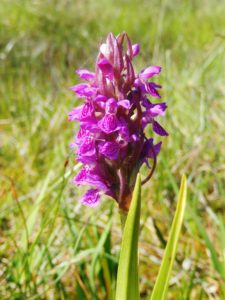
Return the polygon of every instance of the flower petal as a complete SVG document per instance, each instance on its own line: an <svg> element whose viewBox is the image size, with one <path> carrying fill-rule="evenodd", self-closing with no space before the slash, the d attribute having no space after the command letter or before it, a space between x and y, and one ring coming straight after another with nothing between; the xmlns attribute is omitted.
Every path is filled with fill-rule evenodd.
<svg viewBox="0 0 225 300"><path fill-rule="evenodd" d="M80 69L76 71L76 72L80 78L84 79L85 80L90 81L94 80L95 76L95 73L89 71L85 69Z"/></svg>
<svg viewBox="0 0 225 300"><path fill-rule="evenodd" d="M154 97L159 98L161 98L160 94L158 92L155 87L156 87L156 85L152 83L148 83L148 81L145 85L145 86L147 93Z"/></svg>
<svg viewBox="0 0 225 300"><path fill-rule="evenodd" d="M100 200L100 195L98 190L96 189L89 189L84 195L81 199L80 202L84 205L91 207L95 207L99 204Z"/></svg>
<svg viewBox="0 0 225 300"><path fill-rule="evenodd" d="M118 103L119 106L121 106L126 109L130 109L132 105L130 102L130 100L126 99L122 100L121 99Z"/></svg>
<svg viewBox="0 0 225 300"><path fill-rule="evenodd" d="M146 103L145 108L146 106L146 110L147 111L143 112L143 120L148 120L150 122L152 118L154 118L160 115L160 116L164 116L165 115L165 111L167 107L166 103L159 103L153 104L149 102L150 103Z"/></svg>
<svg viewBox="0 0 225 300"><path fill-rule="evenodd" d="M146 80L161 72L161 67L159 66L151 66L147 68L142 71L139 76L140 78Z"/></svg>
<svg viewBox="0 0 225 300"><path fill-rule="evenodd" d="M92 103L90 102L86 102L85 104L73 109L68 115L68 119L69 121L78 120L78 121L91 120L94 116L94 108Z"/></svg>
<svg viewBox="0 0 225 300"><path fill-rule="evenodd" d="M95 162L97 158L96 155L96 150L95 141L93 137L91 136L85 136L82 141L79 145L79 147L76 153L77 155L77 161L84 163L91 163Z"/></svg>
<svg viewBox="0 0 225 300"><path fill-rule="evenodd" d="M111 98L107 100L105 110L106 114L115 114L117 112L117 108L118 106L117 101L113 98Z"/></svg>
<svg viewBox="0 0 225 300"><path fill-rule="evenodd" d="M88 97L93 95L96 94L97 90L96 88L92 87L88 84L82 83L83 84L78 84L74 86L70 87L71 90L75 92L78 96L83 97Z"/></svg>
<svg viewBox="0 0 225 300"><path fill-rule="evenodd" d="M80 105L82 106L79 106L75 108L73 108L73 110L68 113L68 120L71 121L75 120L79 120L82 113L82 112L84 105Z"/></svg>
<svg viewBox="0 0 225 300"><path fill-rule="evenodd" d="M165 115L165 111L167 107L166 103L160 103L156 104L153 104L152 108L149 109L150 113L151 113L152 117L155 117L159 115L163 116Z"/></svg>
<svg viewBox="0 0 225 300"><path fill-rule="evenodd" d="M116 143L117 141L121 147L126 146L131 139L130 137L130 133L126 123L121 126L116 139Z"/></svg>
<svg viewBox="0 0 225 300"><path fill-rule="evenodd" d="M80 83L82 84L78 84L74 86L70 87L70 90L74 91L75 93L79 93L83 90L88 87L90 87L90 85L85 83Z"/></svg>
<svg viewBox="0 0 225 300"><path fill-rule="evenodd" d="M84 137L79 149L79 155L82 155L83 154L87 156L88 155L90 156L95 154L96 151L95 146L95 141L93 137L89 136L86 136Z"/></svg>
<svg viewBox="0 0 225 300"><path fill-rule="evenodd" d="M113 77L113 67L109 61L105 58L103 58L99 60L97 64L99 68L105 76L109 77L111 80Z"/></svg>
<svg viewBox="0 0 225 300"><path fill-rule="evenodd" d="M98 123L98 124L100 128L103 132L108 134L118 130L119 128L119 122L117 118L114 114L106 114Z"/></svg>
<svg viewBox="0 0 225 300"><path fill-rule="evenodd" d="M74 178L73 180L78 186L81 185L88 185L93 186L98 189L104 191L108 191L108 187L101 173L97 167L92 167L89 165L85 165L78 173Z"/></svg>
<svg viewBox="0 0 225 300"><path fill-rule="evenodd" d="M153 131L159 135L162 136L168 136L168 134L164 128L157 122L154 120L153 123Z"/></svg>
<svg viewBox="0 0 225 300"><path fill-rule="evenodd" d="M76 136L76 144L79 145L82 143L85 137L90 136L90 132L82 128L81 127Z"/></svg>
<svg viewBox="0 0 225 300"><path fill-rule="evenodd" d="M154 156L157 156L159 154L161 147L162 142L160 142L154 145L152 143L151 147L149 147L147 155L148 158L154 158Z"/></svg>
<svg viewBox="0 0 225 300"><path fill-rule="evenodd" d="M96 101L99 102L97 101L104 102L107 100L107 97L103 95L100 94L96 96L95 101Z"/></svg>
<svg viewBox="0 0 225 300"><path fill-rule="evenodd" d="M108 158L112 160L116 160L118 158L119 154L119 147L117 143L115 142L103 142L99 144L99 152Z"/></svg>

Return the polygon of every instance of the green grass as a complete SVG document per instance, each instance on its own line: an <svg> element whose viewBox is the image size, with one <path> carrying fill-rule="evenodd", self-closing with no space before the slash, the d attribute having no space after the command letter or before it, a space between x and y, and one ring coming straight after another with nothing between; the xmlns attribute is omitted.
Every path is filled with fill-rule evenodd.
<svg viewBox="0 0 225 300"><path fill-rule="evenodd" d="M225 128L224 123L225 107L224 103L225 89L224 71L225 67L225 5L219 0L187 1L165 1L71 0L24 1L2 0L0 4L0 225L0 299L106 299L115 285L115 279L121 235L117 206L109 199L105 198L99 209L93 210L80 206L78 200L83 191L71 183L74 173L74 154L67 148L77 128L67 122L67 112L78 102L67 88L79 80L73 73L77 67L93 68L99 46L110 30L115 34L126 30L133 41L141 44L141 55L135 62L138 70L150 64L160 65L164 68L159 80L163 85L163 96L169 107L167 115L163 122L171 135L164 141L154 179L143 188L144 201L142 208L140 246L140 271L142 300L151 292L156 278L175 209L179 181L183 173L188 174L189 192L185 223L180 239L177 256L170 283L168 299L225 299L224 267L225 185ZM113 223L111 231L106 228L110 219Z"/></svg>

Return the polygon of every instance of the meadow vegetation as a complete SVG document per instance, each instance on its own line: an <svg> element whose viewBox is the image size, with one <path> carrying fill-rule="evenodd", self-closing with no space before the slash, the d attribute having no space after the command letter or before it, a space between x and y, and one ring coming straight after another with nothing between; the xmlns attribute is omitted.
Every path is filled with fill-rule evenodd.
<svg viewBox="0 0 225 300"><path fill-rule="evenodd" d="M93 209L81 206L77 200L84 193L71 182L79 167L69 146L77 127L67 121L67 113L80 102L68 88L79 81L73 70L80 68L93 69L99 45L111 30L114 34L124 31L129 32L132 42L141 44L141 53L135 63L138 70L148 65L162 65L162 72L158 80L163 86L162 95L169 108L162 123L169 132L169 137L164 139L156 171L151 181L144 186L140 238L139 244L141 299L146 299L152 290L159 268L175 209L179 184L183 173L187 174L189 190L184 224L179 242L178 251L170 283L168 299L186 300L191 299L225 299L225 128L224 124L225 108L225 4L218 0L147 1L105 0L48 0L44 1L14 0L1 0L0 5L0 183L0 299L92 299L96 300L109 299L110 290L114 289L121 235L120 223L117 206L111 199L105 197L99 208Z"/></svg>

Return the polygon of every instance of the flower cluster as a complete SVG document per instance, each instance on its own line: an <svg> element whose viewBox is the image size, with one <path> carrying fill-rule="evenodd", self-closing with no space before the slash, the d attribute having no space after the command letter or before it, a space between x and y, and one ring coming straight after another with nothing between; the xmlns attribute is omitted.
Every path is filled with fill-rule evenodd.
<svg viewBox="0 0 225 300"><path fill-rule="evenodd" d="M70 121L76 120L80 122L80 129L71 145L76 149L77 160L84 165L73 181L78 185L87 185L91 187L85 194L81 200L83 204L93 207L99 203L101 194L108 195L115 199L122 210L128 210L136 176L141 166L145 163L150 169L149 158L153 161L150 174L154 171L157 157L162 143L154 144L152 137L146 137L145 130L149 124L152 128L153 132L161 136L169 135L156 119L160 116L164 116L167 105L163 102L153 103L151 98L160 98L158 90L161 86L148 80L161 72L160 66L151 66L143 70L139 74L135 74L132 62L133 58L138 55L140 49L138 44L132 45L127 34L123 33L116 37L111 32L107 38L106 42L101 45L96 64L95 72L91 72L85 69L77 70L78 76L87 82L70 87L78 97L84 100L83 104L73 109L68 116ZM150 175L143 181L145 182L149 179Z"/></svg>

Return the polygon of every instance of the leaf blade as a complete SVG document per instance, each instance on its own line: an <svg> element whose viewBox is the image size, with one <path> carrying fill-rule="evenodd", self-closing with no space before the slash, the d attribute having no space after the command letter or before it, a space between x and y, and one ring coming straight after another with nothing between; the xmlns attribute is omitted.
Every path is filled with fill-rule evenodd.
<svg viewBox="0 0 225 300"><path fill-rule="evenodd" d="M186 203L187 188L187 184L185 175L183 175L182 178L180 189L179 193L177 206L174 218L172 224L167 244L165 250L163 260L161 264L159 272L154 286L153 291L150 297L150 300L163 300L165 299L169 283L169 280L172 269L173 264L175 257L178 241L178 240L182 225Z"/></svg>
<svg viewBox="0 0 225 300"><path fill-rule="evenodd" d="M123 233L119 263L117 277L116 296L115 300L140 300L139 290L138 267L138 249L139 227L140 220L141 200L141 182L140 175L138 174L134 190L131 204L125 224Z"/></svg>

